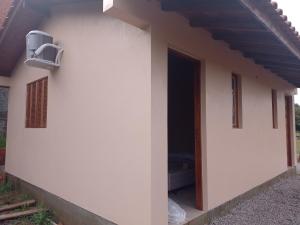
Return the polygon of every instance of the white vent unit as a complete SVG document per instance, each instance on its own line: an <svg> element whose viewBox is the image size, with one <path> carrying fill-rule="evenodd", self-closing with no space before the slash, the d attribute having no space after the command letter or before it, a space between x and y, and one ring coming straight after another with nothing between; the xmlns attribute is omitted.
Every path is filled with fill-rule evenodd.
<svg viewBox="0 0 300 225"><path fill-rule="evenodd" d="M53 44L53 37L46 33L41 31L32 31L27 34L26 39L26 59L25 64L29 66L46 69L51 70L60 67L60 63L63 51L63 48L57 45Z"/></svg>

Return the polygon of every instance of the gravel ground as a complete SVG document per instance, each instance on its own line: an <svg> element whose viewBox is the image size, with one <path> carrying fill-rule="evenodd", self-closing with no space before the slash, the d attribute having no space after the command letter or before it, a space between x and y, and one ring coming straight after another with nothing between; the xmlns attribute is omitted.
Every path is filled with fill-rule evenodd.
<svg viewBox="0 0 300 225"><path fill-rule="evenodd" d="M241 203L231 210L231 212L225 216L215 220L209 225L300 225L300 176L284 179L275 184L266 190L266 191L259 194L252 198Z"/></svg>

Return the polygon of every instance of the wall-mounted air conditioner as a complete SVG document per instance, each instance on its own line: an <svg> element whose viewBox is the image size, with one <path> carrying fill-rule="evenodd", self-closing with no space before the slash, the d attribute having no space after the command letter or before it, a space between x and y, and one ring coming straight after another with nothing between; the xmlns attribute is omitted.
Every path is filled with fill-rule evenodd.
<svg viewBox="0 0 300 225"><path fill-rule="evenodd" d="M27 34L26 39L26 59L25 64L30 66L35 67L51 70L59 67L63 51L63 48L57 45L53 44L53 37L46 33L41 31L32 31Z"/></svg>

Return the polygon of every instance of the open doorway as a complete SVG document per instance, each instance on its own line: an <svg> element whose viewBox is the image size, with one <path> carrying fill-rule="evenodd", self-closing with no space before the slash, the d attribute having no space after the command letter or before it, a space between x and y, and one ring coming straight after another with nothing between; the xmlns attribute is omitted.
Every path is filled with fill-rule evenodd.
<svg viewBox="0 0 300 225"><path fill-rule="evenodd" d="M201 160L200 115L201 108L200 99L200 62L187 56L183 55L172 50L169 50L168 57L168 185L169 197L187 211L188 220L199 215L199 210L203 210L202 197L202 158Z"/></svg>
<svg viewBox="0 0 300 225"><path fill-rule="evenodd" d="M292 96L285 96L285 109L286 127L286 134L287 152L287 163L288 167L292 167L293 166L292 141L292 118L293 118L292 114L293 100Z"/></svg>

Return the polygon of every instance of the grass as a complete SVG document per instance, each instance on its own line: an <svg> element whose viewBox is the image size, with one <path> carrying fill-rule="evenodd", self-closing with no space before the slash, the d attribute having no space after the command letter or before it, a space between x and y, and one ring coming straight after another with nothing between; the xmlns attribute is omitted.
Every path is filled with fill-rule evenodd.
<svg viewBox="0 0 300 225"><path fill-rule="evenodd" d="M9 182L6 182L0 185L0 194L5 194L11 192L13 189L13 185L12 183L8 181Z"/></svg>
<svg viewBox="0 0 300 225"><path fill-rule="evenodd" d="M46 210L42 210L44 211L41 211L37 213L32 216L31 215L30 221L32 224L37 225L51 225L52 216L50 212ZM41 208L43 208L42 206Z"/></svg>
<svg viewBox="0 0 300 225"><path fill-rule="evenodd" d="M43 204L39 204L35 207L42 210L32 215L19 218L16 219L11 221L13 223L9 223L7 224L22 225L52 225L52 222L54 218L54 213L50 210L46 208ZM12 198L10 197L9 196L9 200L5 200L5 204L10 204L16 202L25 201L33 198L26 194L14 194ZM14 191L12 182L9 182L9 181L4 183L0 184L0 196L8 193ZM33 205L25 205L23 206L18 208L10 211L11 212L20 212L28 210L34 207ZM9 201L9 203L6 203L6 201Z"/></svg>
<svg viewBox="0 0 300 225"><path fill-rule="evenodd" d="M0 147L1 149L6 148L6 137L2 136L0 136Z"/></svg>
<svg viewBox="0 0 300 225"><path fill-rule="evenodd" d="M39 212L34 214L33 215L18 219L16 225L52 225L53 215L53 213L45 208L44 206L40 205L37 207L43 210ZM20 208L19 211L23 211L29 209L29 207L24 207L26 208Z"/></svg>

